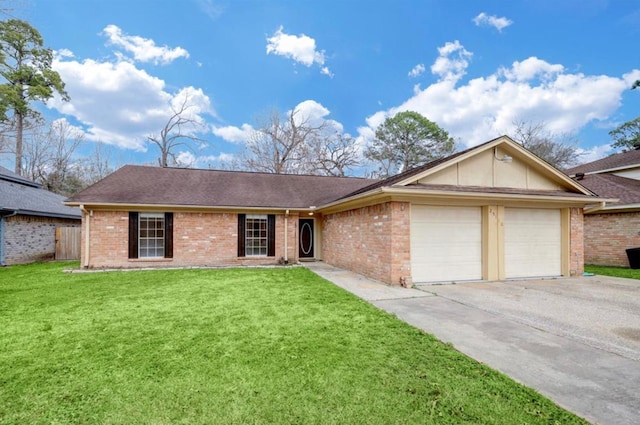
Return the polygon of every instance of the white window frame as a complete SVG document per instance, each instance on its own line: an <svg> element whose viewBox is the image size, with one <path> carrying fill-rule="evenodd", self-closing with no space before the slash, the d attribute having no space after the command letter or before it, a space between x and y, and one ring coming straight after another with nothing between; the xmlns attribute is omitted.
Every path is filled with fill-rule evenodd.
<svg viewBox="0 0 640 425"><path fill-rule="evenodd" d="M256 214L247 214L245 218L245 256L250 257L266 257L268 254L268 215ZM259 223L259 228L256 229L250 225L250 221Z"/></svg>
<svg viewBox="0 0 640 425"><path fill-rule="evenodd" d="M138 229L138 258L164 258L165 252L165 236L166 219L164 213L140 213L138 218L139 222ZM151 230L147 225L143 230L143 221L148 224L152 218L154 223L161 222L160 227L154 226ZM150 236L148 233L143 237L143 231L145 230L149 232L150 229L154 234ZM159 232L162 236L157 236Z"/></svg>

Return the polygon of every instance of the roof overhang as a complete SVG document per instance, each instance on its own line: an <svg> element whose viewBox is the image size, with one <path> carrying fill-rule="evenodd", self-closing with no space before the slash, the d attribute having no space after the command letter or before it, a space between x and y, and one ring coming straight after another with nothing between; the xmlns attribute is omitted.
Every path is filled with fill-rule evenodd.
<svg viewBox="0 0 640 425"><path fill-rule="evenodd" d="M422 188L390 186L377 188L373 190L347 198L320 206L318 210L324 213L332 213L388 200L407 201L426 201L434 203L445 203L449 204L460 203L480 205L488 205L493 202L501 204L527 206L544 205L549 207L566 208L572 207L583 208L598 203L614 202L618 199L598 198L587 195L564 195L555 194L551 195L518 193L485 192L456 190L438 190Z"/></svg>
<svg viewBox="0 0 640 425"><path fill-rule="evenodd" d="M263 206L258 207L254 206L243 206L221 205L216 206L210 205L160 204L144 204L122 203L93 203L65 202L64 205L83 208L87 210L124 211L196 211L205 212L209 211L224 212L250 211L273 212L285 212L289 211L312 212L317 210L316 206L302 207L297 207Z"/></svg>
<svg viewBox="0 0 640 425"><path fill-rule="evenodd" d="M611 214L615 213L634 212L640 212L640 203L635 203L633 204L621 204L605 205L604 207L585 210L585 214L605 214L609 213Z"/></svg>
<svg viewBox="0 0 640 425"><path fill-rule="evenodd" d="M38 211L18 209L14 209L0 208L0 216L15 215L35 216L42 217L69 219L80 220L81 218L80 214L76 215L71 214L55 213Z"/></svg>
<svg viewBox="0 0 640 425"><path fill-rule="evenodd" d="M631 164L633 165L629 165L612 168L588 172L580 173L573 173L569 176L574 177L575 177L579 174L581 174L585 176L589 175L602 174L608 174L621 171L636 169L640 168L640 164Z"/></svg>

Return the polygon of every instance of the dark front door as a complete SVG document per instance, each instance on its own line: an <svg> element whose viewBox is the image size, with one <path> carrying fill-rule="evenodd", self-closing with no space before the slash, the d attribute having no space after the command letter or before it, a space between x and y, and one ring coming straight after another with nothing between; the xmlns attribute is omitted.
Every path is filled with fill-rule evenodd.
<svg viewBox="0 0 640 425"><path fill-rule="evenodd" d="M314 219L299 219L299 258L314 258Z"/></svg>

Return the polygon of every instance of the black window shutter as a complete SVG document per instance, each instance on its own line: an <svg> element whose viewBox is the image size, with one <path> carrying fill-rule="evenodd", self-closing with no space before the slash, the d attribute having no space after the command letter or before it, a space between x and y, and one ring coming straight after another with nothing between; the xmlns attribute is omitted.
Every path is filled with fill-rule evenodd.
<svg viewBox="0 0 640 425"><path fill-rule="evenodd" d="M165 258L173 258L173 213L167 212L165 215L165 235L164 246Z"/></svg>
<svg viewBox="0 0 640 425"><path fill-rule="evenodd" d="M138 258L138 226L139 228L138 212L129 212L129 239L128 243L129 253L129 258Z"/></svg>
<svg viewBox="0 0 640 425"><path fill-rule="evenodd" d="M267 234L268 242L267 240L268 245L267 254L269 256L275 256L275 214L270 214L267 218Z"/></svg>
<svg viewBox="0 0 640 425"><path fill-rule="evenodd" d="M245 257L245 238L246 214L238 214L238 248L237 257Z"/></svg>

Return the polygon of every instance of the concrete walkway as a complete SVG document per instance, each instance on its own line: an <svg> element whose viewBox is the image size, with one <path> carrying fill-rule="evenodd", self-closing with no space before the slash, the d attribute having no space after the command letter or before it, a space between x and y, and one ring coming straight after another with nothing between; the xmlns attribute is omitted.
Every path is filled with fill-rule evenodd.
<svg viewBox="0 0 640 425"><path fill-rule="evenodd" d="M350 292L412 325L434 335L442 341L451 343L461 352L504 373L547 396L561 406L596 424L629 425L640 423L640 361L571 338L565 334L555 333L553 329L541 329L497 311L491 311L437 294L426 287L421 290L387 286L352 272L338 269L321 262L305 264L310 270Z"/></svg>

